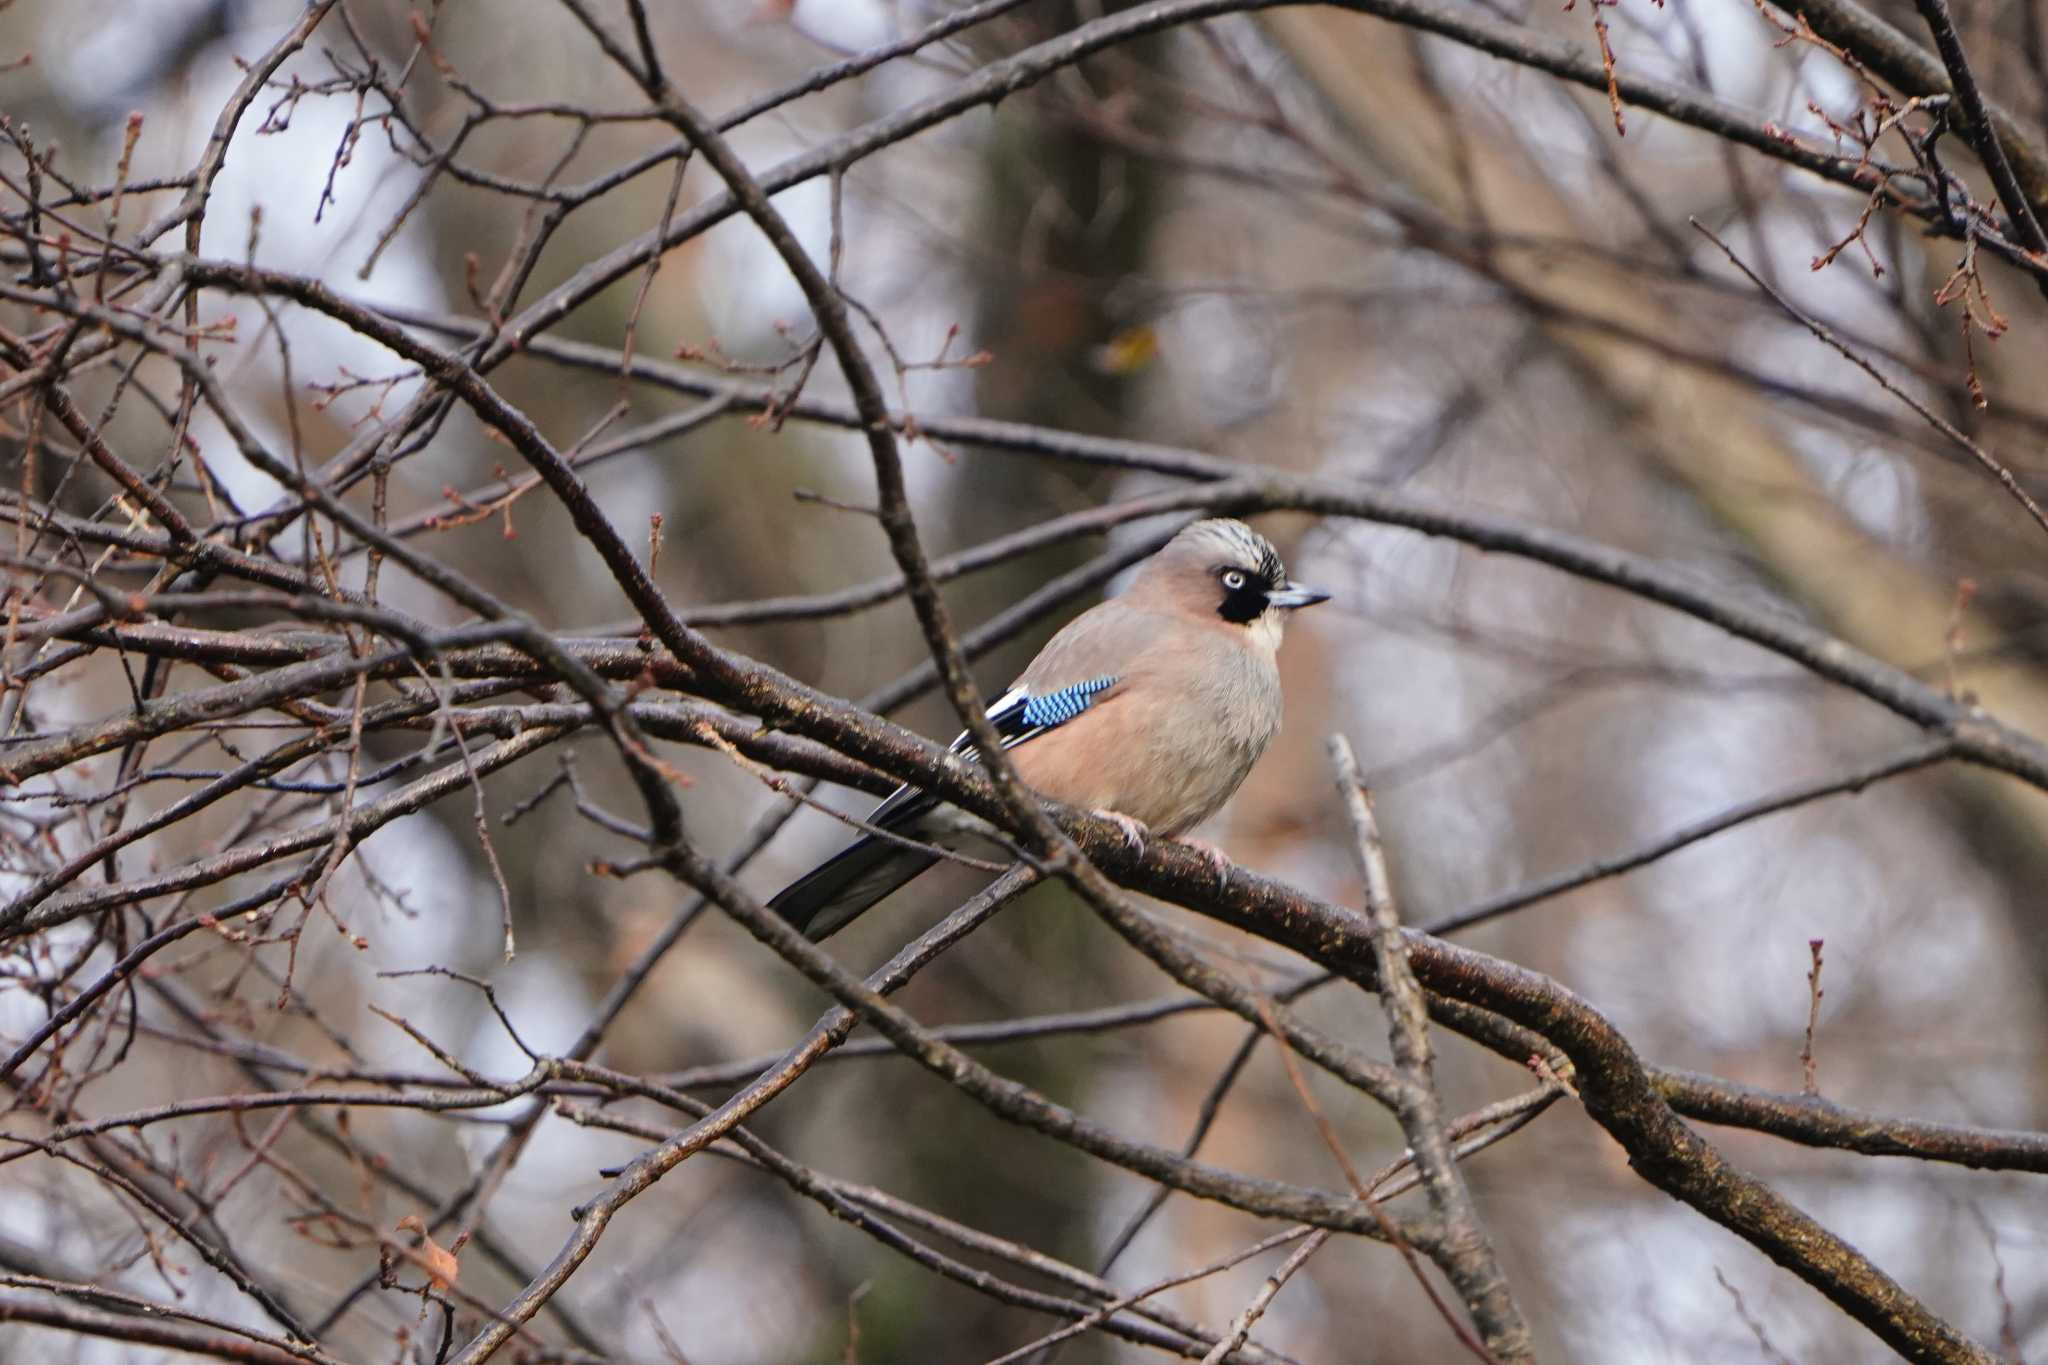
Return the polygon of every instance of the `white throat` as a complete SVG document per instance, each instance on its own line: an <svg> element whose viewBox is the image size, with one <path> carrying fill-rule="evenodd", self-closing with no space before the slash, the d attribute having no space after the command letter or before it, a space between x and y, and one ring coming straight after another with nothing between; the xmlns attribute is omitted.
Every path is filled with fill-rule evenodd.
<svg viewBox="0 0 2048 1365"><path fill-rule="evenodd" d="M1284 612L1270 608L1248 625L1247 629L1254 648L1269 656L1276 656L1281 643L1284 626Z"/></svg>

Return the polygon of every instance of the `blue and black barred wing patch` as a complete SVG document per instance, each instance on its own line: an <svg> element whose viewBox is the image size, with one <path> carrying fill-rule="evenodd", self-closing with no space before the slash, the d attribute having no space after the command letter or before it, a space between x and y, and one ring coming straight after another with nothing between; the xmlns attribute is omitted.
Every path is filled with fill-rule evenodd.
<svg viewBox="0 0 2048 1365"><path fill-rule="evenodd" d="M1105 676L1077 683L1049 692L1036 695L1026 694L1016 712L1014 730L998 725L999 733L1004 733L1005 747L1011 747L1047 730L1055 728L1073 719L1089 708L1101 695L1117 683L1117 676Z"/></svg>

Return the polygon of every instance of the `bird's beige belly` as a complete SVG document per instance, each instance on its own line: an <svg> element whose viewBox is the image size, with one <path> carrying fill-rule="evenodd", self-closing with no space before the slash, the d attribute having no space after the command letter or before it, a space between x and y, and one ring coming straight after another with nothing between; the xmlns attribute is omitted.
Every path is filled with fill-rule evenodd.
<svg viewBox="0 0 2048 1365"><path fill-rule="evenodd" d="M1043 794L1082 808L1111 810L1127 815L1165 836L1184 832L1213 814L1240 785L1271 733L1232 734L1225 728L1154 730L1136 727L1121 731L1116 744L1084 743L1083 727L1076 726L1071 736L1056 732L1012 751L1022 779Z"/></svg>

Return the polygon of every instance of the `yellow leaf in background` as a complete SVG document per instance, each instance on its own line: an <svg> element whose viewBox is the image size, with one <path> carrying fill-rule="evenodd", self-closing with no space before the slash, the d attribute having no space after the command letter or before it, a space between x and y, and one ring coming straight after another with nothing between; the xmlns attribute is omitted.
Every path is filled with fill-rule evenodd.
<svg viewBox="0 0 2048 1365"><path fill-rule="evenodd" d="M1120 332L1105 344L1096 348L1092 357L1095 367L1102 373L1121 376L1132 374L1152 363L1159 355L1159 338L1155 328L1148 324L1129 328Z"/></svg>
<svg viewBox="0 0 2048 1365"><path fill-rule="evenodd" d="M399 1231L412 1233L422 1238L422 1246L407 1253L425 1273L432 1289L443 1292L453 1287L459 1276L459 1263L456 1255L433 1241L423 1220L417 1215L407 1215L396 1224Z"/></svg>

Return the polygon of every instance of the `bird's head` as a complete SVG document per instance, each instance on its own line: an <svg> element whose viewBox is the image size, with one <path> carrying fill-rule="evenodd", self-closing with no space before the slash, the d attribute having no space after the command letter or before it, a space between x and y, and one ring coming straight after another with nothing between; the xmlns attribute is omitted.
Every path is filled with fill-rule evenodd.
<svg viewBox="0 0 2048 1365"><path fill-rule="evenodd" d="M1170 605L1173 609L1246 630L1276 646L1284 619L1295 610L1327 600L1330 594L1290 581L1277 551L1267 539L1238 520L1217 518L1199 521L1183 529L1141 569L1130 590Z"/></svg>

